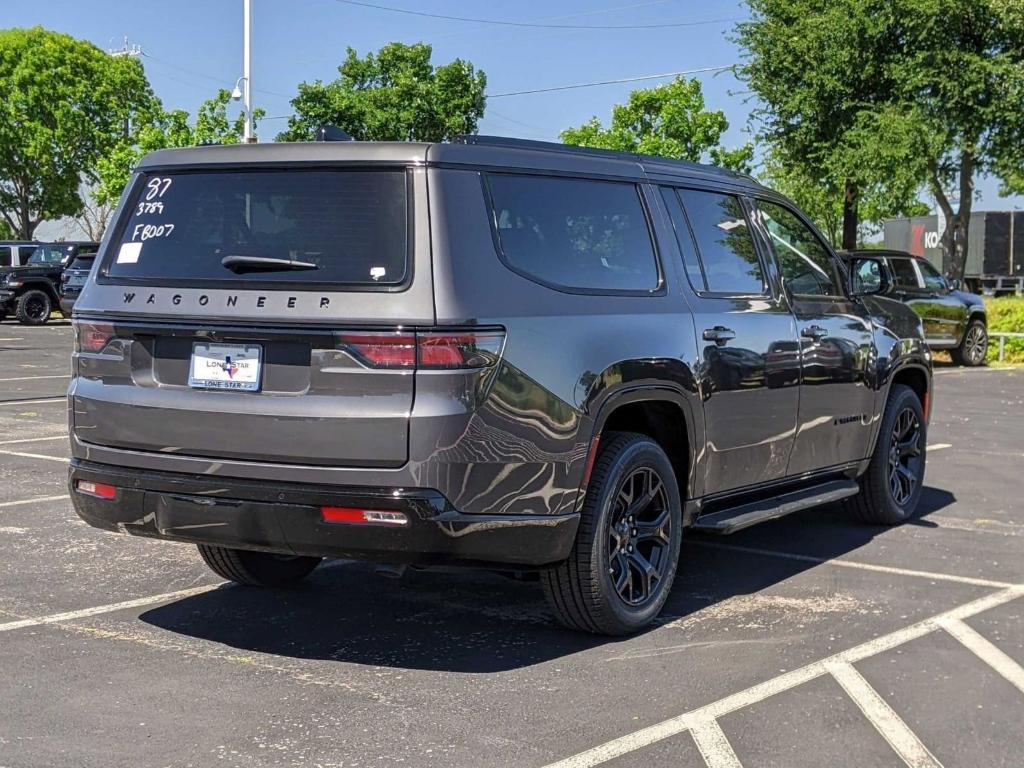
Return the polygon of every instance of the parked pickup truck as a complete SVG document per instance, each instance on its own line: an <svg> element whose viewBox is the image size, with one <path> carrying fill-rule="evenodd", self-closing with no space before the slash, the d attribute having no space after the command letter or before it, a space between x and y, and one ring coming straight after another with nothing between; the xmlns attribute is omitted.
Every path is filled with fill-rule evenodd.
<svg viewBox="0 0 1024 768"><path fill-rule="evenodd" d="M60 301L61 274L76 256L86 253L94 253L99 249L96 242L64 242L49 244L38 244L25 265L0 268L0 320L10 314L14 315L20 323L27 325L39 325L47 322L51 313Z"/></svg>

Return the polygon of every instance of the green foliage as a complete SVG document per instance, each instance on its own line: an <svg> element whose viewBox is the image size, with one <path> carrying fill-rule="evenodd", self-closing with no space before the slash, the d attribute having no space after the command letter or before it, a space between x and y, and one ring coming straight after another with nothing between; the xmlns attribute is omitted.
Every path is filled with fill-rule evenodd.
<svg viewBox="0 0 1024 768"><path fill-rule="evenodd" d="M326 124L336 125L358 140L397 141L444 141L461 134L474 133L484 112L486 75L461 58L436 68L431 62L432 47L424 42L411 45L391 43L361 59L353 48L349 48L344 62L338 68L340 78L331 82L300 83L298 96L291 102L296 114L289 120L288 129L277 137L283 141L306 141L314 139L317 129Z"/></svg>
<svg viewBox="0 0 1024 768"><path fill-rule="evenodd" d="M697 162L706 161L727 168L749 172L754 150L750 144L734 149L721 147L721 137L729 127L723 111L707 111L700 82L679 77L669 83L633 91L627 103L613 106L611 126L604 127L596 116L577 128L566 129L559 137L567 144L639 153Z"/></svg>
<svg viewBox="0 0 1024 768"><path fill-rule="evenodd" d="M987 313L989 331L1024 333L1024 298L1018 297L1000 297L998 298L986 298L985 302ZM1005 353L1004 362L1013 363L1024 363L1024 339L1007 339L1005 343ZM998 360L998 343L997 339L992 339L989 346L988 357L988 362L994 362Z"/></svg>
<svg viewBox="0 0 1024 768"><path fill-rule="evenodd" d="M239 114L233 121L227 117L227 108L232 98L229 91L221 88L216 96L203 102L198 109L194 126L189 124L189 114L183 110L164 111L160 109L149 115L147 120L138 124L130 135L124 137L103 157L97 162L97 183L93 193L98 204L105 205L116 203L141 158L151 152L162 149L193 146L201 144L235 144L241 141L244 131L244 114ZM265 113L263 109L257 108L253 110L254 128Z"/></svg>
<svg viewBox="0 0 1024 768"><path fill-rule="evenodd" d="M138 60L111 57L89 43L37 27L0 31L0 216L19 237L29 239L42 220L77 214L83 206L79 191L81 180L95 180L96 162L122 139L127 122L151 112L157 104Z"/></svg>

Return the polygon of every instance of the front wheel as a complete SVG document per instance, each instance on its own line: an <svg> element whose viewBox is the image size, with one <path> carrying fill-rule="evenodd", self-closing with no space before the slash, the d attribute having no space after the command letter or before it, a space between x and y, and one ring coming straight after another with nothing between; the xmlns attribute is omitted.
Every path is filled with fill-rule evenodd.
<svg viewBox="0 0 1024 768"><path fill-rule="evenodd" d="M607 635L622 635L636 632L650 624L663 609L677 571L682 533L682 503L673 467L662 448L648 436L632 433L610 433L602 437L602 445L592 473L574 546L568 559L541 575L545 595L559 622L571 629Z"/></svg>
<svg viewBox="0 0 1024 768"><path fill-rule="evenodd" d="M894 384L891 389L868 470L859 480L860 494L846 499L845 506L864 521L873 524L895 525L907 521L916 509L922 490L926 455L927 427L921 403L916 393L906 385Z"/></svg>
<svg viewBox="0 0 1024 768"><path fill-rule="evenodd" d="M987 355L988 343L987 325L978 318L969 323L959 346L950 351L954 362L963 366L975 367L985 364Z"/></svg>
<svg viewBox="0 0 1024 768"><path fill-rule="evenodd" d="M322 560L317 557L279 555L271 553L229 548L214 545L198 544L198 549L205 563L218 575L225 579L244 585L266 587L275 587L298 581L311 573Z"/></svg>
<svg viewBox="0 0 1024 768"><path fill-rule="evenodd" d="M34 289L26 292L17 298L16 315L19 322L24 325L40 325L46 323L52 310L52 303L50 297L45 291Z"/></svg>

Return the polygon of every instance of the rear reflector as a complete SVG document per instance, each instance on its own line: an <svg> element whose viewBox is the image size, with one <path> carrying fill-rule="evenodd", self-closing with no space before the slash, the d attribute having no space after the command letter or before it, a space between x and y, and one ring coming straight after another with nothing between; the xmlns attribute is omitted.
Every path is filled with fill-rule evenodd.
<svg viewBox="0 0 1024 768"><path fill-rule="evenodd" d="M486 368L495 365L501 357L505 336L504 330L483 330L468 332L340 332L337 336L337 347L347 352L364 364L373 368L467 369Z"/></svg>
<svg viewBox="0 0 1024 768"><path fill-rule="evenodd" d="M326 506L321 508L321 513L324 521L333 523L389 525L402 526L407 525L409 521L406 515L402 512L387 510L372 510L344 507L334 507Z"/></svg>
<svg viewBox="0 0 1024 768"><path fill-rule="evenodd" d="M114 337L114 329L112 325L103 323L74 322L76 351L94 353L101 352Z"/></svg>
<svg viewBox="0 0 1024 768"><path fill-rule="evenodd" d="M115 498L117 494L117 488L112 485L82 480L76 481L76 490L81 493L103 499L110 500Z"/></svg>

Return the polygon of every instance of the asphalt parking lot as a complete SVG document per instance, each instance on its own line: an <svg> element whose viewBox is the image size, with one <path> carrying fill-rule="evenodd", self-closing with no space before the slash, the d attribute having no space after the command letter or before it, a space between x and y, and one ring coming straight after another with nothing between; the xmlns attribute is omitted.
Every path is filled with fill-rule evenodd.
<svg viewBox="0 0 1024 768"><path fill-rule="evenodd" d="M636 637L614 641L563 632L550 621L538 585L485 573L412 572L400 581L383 579L364 564L330 563L296 589L263 591L223 585L204 567L193 547L114 535L89 528L73 515L64 484L67 456L64 392L72 331L65 323L30 329L6 321L0 334L0 767L18 766L593 766L1022 766L1024 755L1024 370L938 370L925 493L919 518L897 530L863 526L832 507L801 514L721 538L690 536L684 542L682 571L659 627Z"/></svg>

